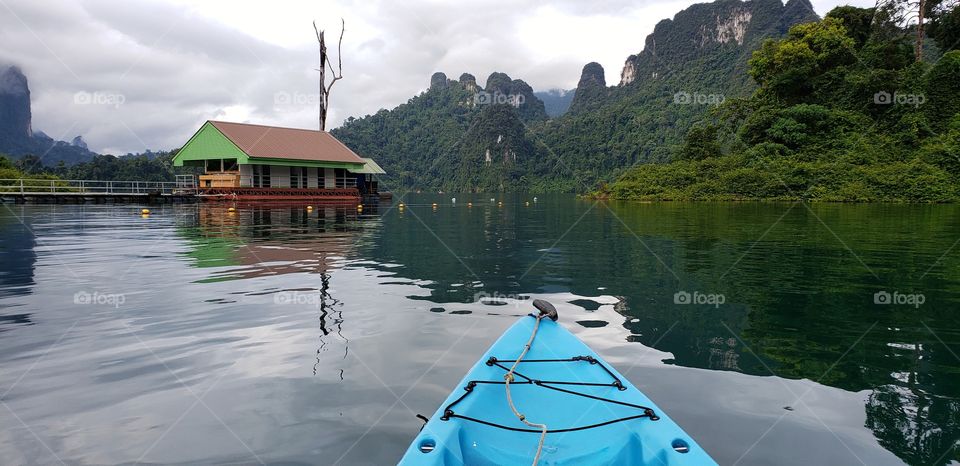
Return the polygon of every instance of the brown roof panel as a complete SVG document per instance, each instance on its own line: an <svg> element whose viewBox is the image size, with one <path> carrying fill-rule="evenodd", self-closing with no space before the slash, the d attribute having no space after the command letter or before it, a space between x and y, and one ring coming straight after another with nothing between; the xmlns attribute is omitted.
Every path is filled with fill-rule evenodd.
<svg viewBox="0 0 960 466"><path fill-rule="evenodd" d="M242 123L210 121L216 128L250 157L261 158L271 158L329 162L338 162L364 164L364 160L328 132L302 129L276 127Z"/></svg>

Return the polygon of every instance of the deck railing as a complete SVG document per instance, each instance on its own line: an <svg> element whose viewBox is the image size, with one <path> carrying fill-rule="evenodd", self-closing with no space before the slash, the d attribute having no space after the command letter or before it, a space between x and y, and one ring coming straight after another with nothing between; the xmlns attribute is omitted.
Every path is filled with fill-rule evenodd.
<svg viewBox="0 0 960 466"><path fill-rule="evenodd" d="M169 182L139 181L64 180L56 179L0 179L0 194L38 195L45 194L80 195L142 195L159 194L163 195L186 194L196 193L196 185L192 176L181 178L179 175L177 181Z"/></svg>

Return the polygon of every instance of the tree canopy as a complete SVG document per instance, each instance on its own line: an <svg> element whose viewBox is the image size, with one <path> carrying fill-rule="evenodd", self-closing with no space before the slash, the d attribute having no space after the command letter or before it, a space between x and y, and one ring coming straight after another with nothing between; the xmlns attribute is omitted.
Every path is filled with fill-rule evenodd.
<svg viewBox="0 0 960 466"><path fill-rule="evenodd" d="M759 86L750 98L726 102L690 130L669 163L637 166L598 195L622 198L661 199L741 199L745 198L810 199L841 201L906 201L939 202L960 200L960 50L950 50L930 62L913 60L909 31L896 24L891 13L847 6L832 10L822 21L794 26L784 39L766 41L749 61L749 73ZM940 15L934 24L943 26L954 10Z"/></svg>

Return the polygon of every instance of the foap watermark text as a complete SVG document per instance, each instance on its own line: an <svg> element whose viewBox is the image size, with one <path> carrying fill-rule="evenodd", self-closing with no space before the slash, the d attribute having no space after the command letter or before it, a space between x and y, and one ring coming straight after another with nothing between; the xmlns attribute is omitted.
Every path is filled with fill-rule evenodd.
<svg viewBox="0 0 960 466"><path fill-rule="evenodd" d="M318 291L285 291L274 294L274 303L280 305L286 305L309 306L320 308L325 304L324 297L322 293Z"/></svg>
<svg viewBox="0 0 960 466"><path fill-rule="evenodd" d="M289 106L300 107L309 106L311 107L319 105L320 99L320 95L317 93L288 92L282 91L274 94L274 105L279 106Z"/></svg>
<svg viewBox="0 0 960 466"><path fill-rule="evenodd" d="M881 305L907 305L917 308L925 303L926 297L921 293L901 293L898 291L889 292L889 291L882 290L874 293L873 298L874 304Z"/></svg>
<svg viewBox="0 0 960 466"><path fill-rule="evenodd" d="M121 93L109 91L95 91L93 92L81 91L74 94L73 99L75 105L95 105L112 106L118 108L125 103L126 99L125 95Z"/></svg>
<svg viewBox="0 0 960 466"><path fill-rule="evenodd" d="M712 293L702 293L698 291L689 292L687 291L679 291L674 294L674 303L680 305L686 305L690 304L701 305L710 305L717 307L724 304L726 300L725 295Z"/></svg>
<svg viewBox="0 0 960 466"><path fill-rule="evenodd" d="M106 293L102 293L98 291L90 292L84 291L80 291L74 294L73 301L75 305L88 305L111 306L118 308L125 303L126 299L124 294Z"/></svg>
<svg viewBox="0 0 960 466"><path fill-rule="evenodd" d="M698 92L692 92L681 91L674 94L673 99L674 104L683 105L719 105L725 101L725 96L722 94L706 94Z"/></svg>
<svg viewBox="0 0 960 466"><path fill-rule="evenodd" d="M501 305L512 304L516 307L521 307L525 305L529 299L529 296L517 294L492 292L494 293L480 292L473 295L473 302L490 305Z"/></svg>
<svg viewBox="0 0 960 466"><path fill-rule="evenodd" d="M497 91L491 93L484 91L480 91L474 94L474 105L507 104L517 108L525 102L525 96L521 94L504 94Z"/></svg>
<svg viewBox="0 0 960 466"><path fill-rule="evenodd" d="M897 91L892 94L885 91L880 91L874 94L873 103L879 105L905 105L917 107L924 104L926 100L925 96L922 94L915 94L901 93Z"/></svg>

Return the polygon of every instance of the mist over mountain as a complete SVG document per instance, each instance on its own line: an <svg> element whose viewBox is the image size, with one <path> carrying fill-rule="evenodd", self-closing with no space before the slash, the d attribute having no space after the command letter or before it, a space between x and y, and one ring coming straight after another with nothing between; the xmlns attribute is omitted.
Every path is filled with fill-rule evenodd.
<svg viewBox="0 0 960 466"><path fill-rule="evenodd" d="M534 94L544 103L545 111L549 117L557 117L566 113L574 96L574 90L555 89L551 89L546 91L535 91Z"/></svg>

